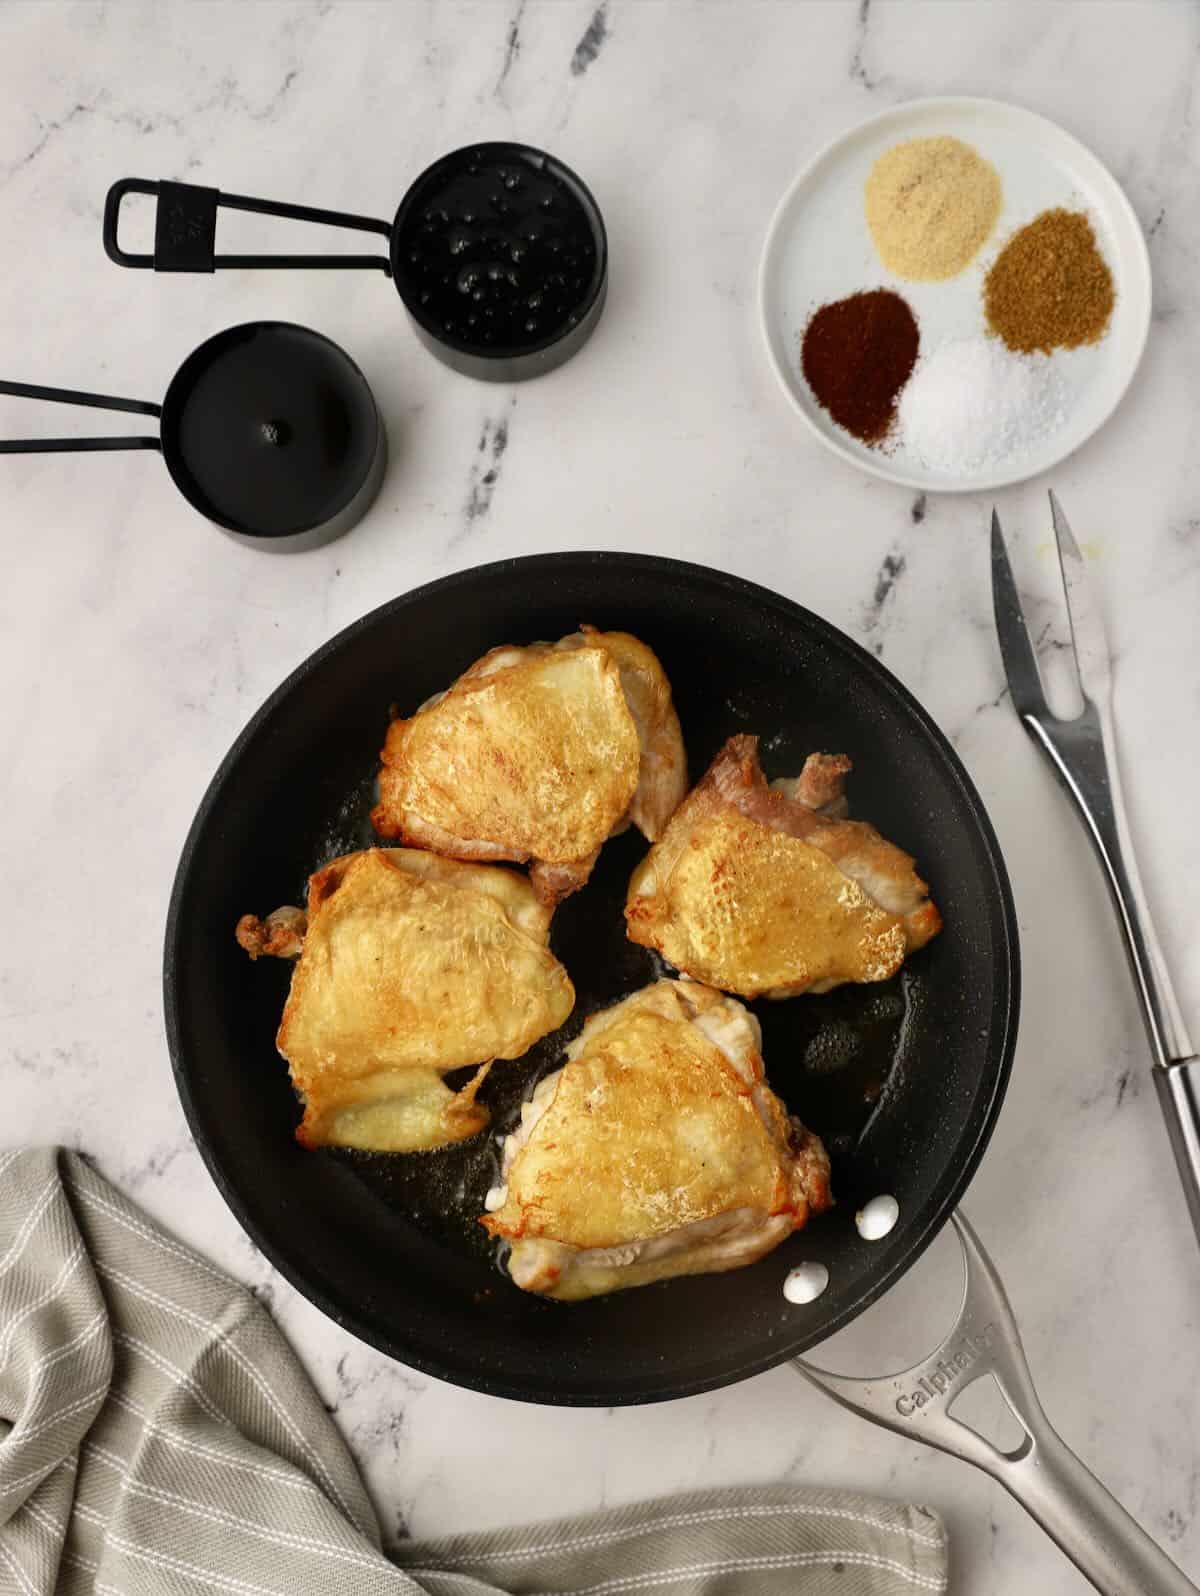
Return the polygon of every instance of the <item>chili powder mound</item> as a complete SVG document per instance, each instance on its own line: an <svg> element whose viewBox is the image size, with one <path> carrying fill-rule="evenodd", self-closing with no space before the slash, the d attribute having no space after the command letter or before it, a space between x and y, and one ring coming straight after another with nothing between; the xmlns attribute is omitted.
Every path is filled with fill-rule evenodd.
<svg viewBox="0 0 1200 1596"><path fill-rule="evenodd" d="M820 307L810 319L803 336L801 355L802 371L816 399L837 424L868 445L882 444L895 421L898 398L914 367L920 347L917 322L905 299L888 289L864 291Z"/></svg>
<svg viewBox="0 0 1200 1596"><path fill-rule="evenodd" d="M1045 211L1013 235L990 268L984 283L984 306L988 326L1012 351L1049 353L1056 348L1070 349L1098 341L1107 330L1116 298L1111 272L1098 248L1093 228L1086 214L1057 208Z"/></svg>

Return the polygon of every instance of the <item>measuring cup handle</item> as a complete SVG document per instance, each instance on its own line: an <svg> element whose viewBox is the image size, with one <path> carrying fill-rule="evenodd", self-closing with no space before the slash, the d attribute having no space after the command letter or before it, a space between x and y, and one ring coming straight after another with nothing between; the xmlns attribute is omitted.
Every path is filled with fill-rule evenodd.
<svg viewBox="0 0 1200 1596"><path fill-rule="evenodd" d="M0 395L111 410L157 417L161 415L161 406L153 403L91 393L0 380ZM67 452L94 452L135 449L161 449L161 442L157 436L115 436L111 437L25 439L0 440L0 454Z"/></svg>
<svg viewBox="0 0 1200 1596"><path fill-rule="evenodd" d="M1187 1578L1065 1444L1045 1416L1027 1364L1017 1324L998 1273L964 1215L951 1215L964 1255L966 1274L962 1304L956 1323L933 1354L900 1375L869 1379L840 1375L796 1358L792 1366L843 1406L876 1423L974 1464L1000 1482L1028 1511L1103 1596L1200 1596ZM952 1411L957 1398L980 1377L991 1374L1026 1435L1012 1451L1004 1452Z"/></svg>
<svg viewBox="0 0 1200 1596"><path fill-rule="evenodd" d="M360 216L223 193L217 189L165 180L123 178L112 185L105 200L102 242L111 261L124 267L170 272L211 272L220 267L259 269L377 269L391 275L390 258L376 255L219 255L215 253L216 214L219 207L381 234L390 240L391 228L387 222ZM153 196L157 199L153 254L126 252L118 243L119 213L125 196L132 193Z"/></svg>

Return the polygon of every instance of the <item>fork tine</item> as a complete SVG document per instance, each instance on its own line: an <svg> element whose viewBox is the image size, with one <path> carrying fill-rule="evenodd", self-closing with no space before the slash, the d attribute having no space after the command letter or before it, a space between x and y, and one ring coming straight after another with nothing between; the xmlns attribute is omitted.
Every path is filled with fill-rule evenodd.
<svg viewBox="0 0 1200 1596"><path fill-rule="evenodd" d="M994 615L1001 654L1014 708L1019 715L1049 718L1049 711L1044 695L1035 655L1025 622L997 512L993 507L991 527L991 554Z"/></svg>
<svg viewBox="0 0 1200 1596"><path fill-rule="evenodd" d="M1060 567L1062 574L1075 657L1081 689L1085 697L1096 703L1104 702L1110 695L1111 679L1109 654L1100 613L1081 552L1056 496L1051 489L1049 496Z"/></svg>

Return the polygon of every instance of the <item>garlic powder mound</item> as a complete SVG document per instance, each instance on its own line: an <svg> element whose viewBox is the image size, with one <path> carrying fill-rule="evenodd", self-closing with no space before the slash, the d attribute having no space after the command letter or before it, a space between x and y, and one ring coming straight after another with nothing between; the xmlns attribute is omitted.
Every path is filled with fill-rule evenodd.
<svg viewBox="0 0 1200 1596"><path fill-rule="evenodd" d="M866 180L864 196L867 225L884 266L901 278L919 281L945 280L958 274L971 262L994 228L1002 206L1002 185L996 169L965 142L947 135L910 140L892 147L879 156Z"/></svg>

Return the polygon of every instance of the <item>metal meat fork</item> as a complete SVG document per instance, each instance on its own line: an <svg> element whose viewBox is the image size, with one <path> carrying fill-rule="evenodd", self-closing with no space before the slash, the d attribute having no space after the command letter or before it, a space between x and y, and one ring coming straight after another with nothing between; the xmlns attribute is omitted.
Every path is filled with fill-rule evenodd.
<svg viewBox="0 0 1200 1596"><path fill-rule="evenodd" d="M1078 546L1053 491L1049 497L1070 622L1074 655L1084 709L1074 720L1059 720L1048 708L997 515L993 509L991 532L994 612L1002 657L1014 707L1025 729L1046 754L1078 810L1101 863L1119 919L1153 1055L1153 1075L1196 1235L1200 1240L1200 1064L1187 1035L1153 926L1137 867L1118 776L1111 702L1111 670L1101 619Z"/></svg>

